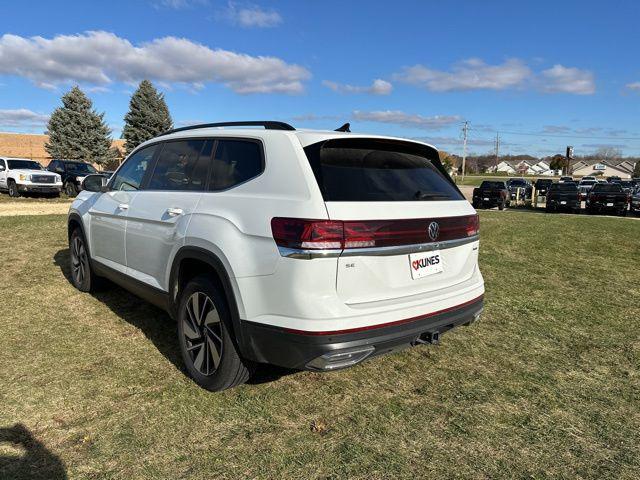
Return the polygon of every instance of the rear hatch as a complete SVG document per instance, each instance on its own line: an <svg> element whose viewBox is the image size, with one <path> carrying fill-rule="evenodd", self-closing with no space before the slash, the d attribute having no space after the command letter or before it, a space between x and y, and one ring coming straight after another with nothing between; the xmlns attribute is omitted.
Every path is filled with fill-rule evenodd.
<svg viewBox="0 0 640 480"><path fill-rule="evenodd" d="M336 284L337 293L345 303L355 307L372 302L395 302L415 299L469 280L475 271L477 259L478 216L447 175L439 161L437 150L422 144L373 138L338 138L315 143L304 148L325 201L329 219L343 225L343 251L338 260Z"/></svg>

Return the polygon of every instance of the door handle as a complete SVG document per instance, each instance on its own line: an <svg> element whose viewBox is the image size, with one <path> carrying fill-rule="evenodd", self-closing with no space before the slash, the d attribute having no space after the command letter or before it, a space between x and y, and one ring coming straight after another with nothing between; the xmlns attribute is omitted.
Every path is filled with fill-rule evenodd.
<svg viewBox="0 0 640 480"><path fill-rule="evenodd" d="M168 214L171 216L178 216L183 214L184 212L182 209L178 208L168 208L167 210L167 214Z"/></svg>
<svg viewBox="0 0 640 480"><path fill-rule="evenodd" d="M127 204L119 204L118 207L119 210L125 210L125 211L129 209L129 205Z"/></svg>

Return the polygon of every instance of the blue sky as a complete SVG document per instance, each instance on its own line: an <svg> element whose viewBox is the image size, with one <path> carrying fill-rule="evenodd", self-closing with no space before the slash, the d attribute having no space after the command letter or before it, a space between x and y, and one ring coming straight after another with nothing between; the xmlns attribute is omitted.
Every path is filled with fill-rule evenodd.
<svg viewBox="0 0 640 480"><path fill-rule="evenodd" d="M577 155L591 153L602 146L614 146L627 155L640 155L640 64L635 50L640 43L640 6L637 2L553 1L518 2L496 1L299 1L143 0L97 2L69 1L3 2L0 6L0 131L40 132L63 92L76 83L88 92L97 110L102 111L118 137L131 93L140 79L149 78L164 92L176 125L205 121L252 119L279 119L307 128L334 128L349 120L354 131L389 134L425 139L442 149L461 154L461 123L470 121L470 152L491 152L497 131L501 133L501 153L554 154L573 144Z"/></svg>

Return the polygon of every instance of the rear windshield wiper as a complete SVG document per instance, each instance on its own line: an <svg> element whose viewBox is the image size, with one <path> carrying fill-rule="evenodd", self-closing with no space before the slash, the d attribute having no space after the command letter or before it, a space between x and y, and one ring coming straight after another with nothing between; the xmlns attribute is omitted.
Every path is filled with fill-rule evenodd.
<svg viewBox="0 0 640 480"><path fill-rule="evenodd" d="M414 198L417 200L439 199L450 199L450 196L446 194L436 193L423 192L419 190L414 194Z"/></svg>

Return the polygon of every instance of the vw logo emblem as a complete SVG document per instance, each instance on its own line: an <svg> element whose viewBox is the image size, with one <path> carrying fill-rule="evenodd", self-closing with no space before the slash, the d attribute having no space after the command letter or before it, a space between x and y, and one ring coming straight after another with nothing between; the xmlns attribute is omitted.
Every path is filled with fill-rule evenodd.
<svg viewBox="0 0 640 480"><path fill-rule="evenodd" d="M437 240L437 239L439 235L439 224L436 222L431 222L429 225L428 229L428 233L431 240L433 241Z"/></svg>

